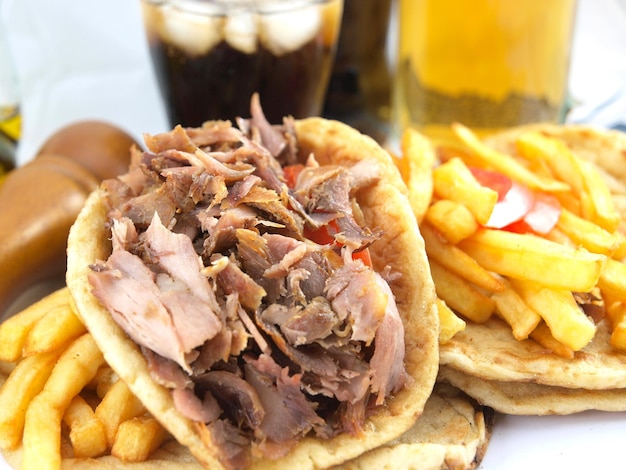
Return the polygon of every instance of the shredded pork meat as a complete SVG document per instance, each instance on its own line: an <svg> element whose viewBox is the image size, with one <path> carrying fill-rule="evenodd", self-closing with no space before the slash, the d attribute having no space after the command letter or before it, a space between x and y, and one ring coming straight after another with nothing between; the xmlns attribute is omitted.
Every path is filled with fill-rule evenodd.
<svg viewBox="0 0 626 470"><path fill-rule="evenodd" d="M369 407L380 405L405 385L403 326L390 288L382 277L352 254L374 244L380 234L362 225L353 192L377 180L376 164L364 160L353 173L339 166L321 166L310 155L294 187L288 187L281 166L296 163L297 141L292 120L286 117L282 125L269 125L257 101L252 102L250 120L238 120L238 129L224 121L210 121L200 128L184 129L179 126L170 132L146 137L147 152L135 151L129 174L104 182L114 250L109 258L93 265L90 280L95 295L129 336L141 347L155 379L172 390L175 406L184 415L201 424L222 451L221 460L232 469L245 466L253 454L275 459L286 453L301 437L312 434L325 439L344 432L360 434ZM332 223L332 243L318 244L306 235Z"/></svg>

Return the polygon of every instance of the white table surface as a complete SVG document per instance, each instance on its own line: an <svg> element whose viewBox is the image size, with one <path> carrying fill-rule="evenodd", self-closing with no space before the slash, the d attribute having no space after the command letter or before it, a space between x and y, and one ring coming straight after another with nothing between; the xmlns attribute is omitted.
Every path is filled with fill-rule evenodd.
<svg viewBox="0 0 626 470"><path fill-rule="evenodd" d="M167 125L150 67L141 24L138 1L132 0L0 0L0 30L6 33L13 53L22 97L23 119L23 139L18 150L18 164L29 161L46 138L63 125L81 119L103 119L117 124L139 140L143 132L158 132L166 129ZM626 441L626 413L587 412L569 416L539 417L498 416L489 448L480 470L542 469L563 468L571 469L626 468L623 446ZM568 118L568 122L584 122L605 126L626 125L626 0L580 0L571 67L570 91L575 105ZM10 468L0 458L0 469Z"/></svg>

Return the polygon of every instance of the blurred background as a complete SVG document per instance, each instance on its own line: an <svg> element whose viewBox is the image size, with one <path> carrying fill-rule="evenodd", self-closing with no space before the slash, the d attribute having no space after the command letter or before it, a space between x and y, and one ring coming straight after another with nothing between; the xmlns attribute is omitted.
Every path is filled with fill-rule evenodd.
<svg viewBox="0 0 626 470"><path fill-rule="evenodd" d="M151 68L143 27L139 1L119 0L84 0L80 2L69 0L0 0L0 39L5 41L13 64L16 89L19 94L22 117L22 137L17 152L17 163L22 164L32 158L36 150L47 137L63 125L81 119L102 119L115 123L140 140L142 132L157 132L166 129L167 124ZM626 0L579 0L571 63L569 88L572 109L567 118L567 122L582 122L611 127L626 126L626 54L622 53L626 40ZM394 49L393 34L387 47L391 53Z"/></svg>

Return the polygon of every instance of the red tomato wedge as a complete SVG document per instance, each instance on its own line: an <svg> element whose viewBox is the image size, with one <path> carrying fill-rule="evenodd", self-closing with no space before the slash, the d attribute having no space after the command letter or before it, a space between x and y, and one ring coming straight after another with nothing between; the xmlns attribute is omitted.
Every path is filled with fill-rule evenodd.
<svg viewBox="0 0 626 470"><path fill-rule="evenodd" d="M335 221L331 221L329 224L314 230L307 227L304 228L304 236L308 239L320 245L329 245L335 243L334 235L339 231ZM360 251L351 253L354 260L360 259L366 266L372 267L372 261L368 250L367 248Z"/></svg>
<svg viewBox="0 0 626 470"><path fill-rule="evenodd" d="M536 192L534 194L534 202L533 206L530 210L524 217L524 222L535 232L541 234L546 234L551 231L558 222L561 214L561 206L557 198L549 194Z"/></svg>
<svg viewBox="0 0 626 470"><path fill-rule="evenodd" d="M303 233L306 238L320 245L329 245L335 243L334 235L340 230L337 225L333 220L330 223L318 229L312 229L305 226ZM299 175L304 168L304 166L300 164L296 164L283 167L283 170L286 184L290 188L294 188ZM367 248L357 252L353 252L352 257L355 260L359 259L367 266L372 267L371 257Z"/></svg>
<svg viewBox="0 0 626 470"><path fill-rule="evenodd" d="M495 172L478 168L471 168L472 173L480 184L493 190L498 193L498 201L485 227L494 228L521 233L534 232L541 234L546 234L557 224L562 209L559 202L554 196L544 193L534 192L525 186L512 180L508 176Z"/></svg>
<svg viewBox="0 0 626 470"><path fill-rule="evenodd" d="M304 168L304 165L300 164L294 164L283 167L283 172L285 180L286 185L290 188L294 188L296 184L297 178Z"/></svg>

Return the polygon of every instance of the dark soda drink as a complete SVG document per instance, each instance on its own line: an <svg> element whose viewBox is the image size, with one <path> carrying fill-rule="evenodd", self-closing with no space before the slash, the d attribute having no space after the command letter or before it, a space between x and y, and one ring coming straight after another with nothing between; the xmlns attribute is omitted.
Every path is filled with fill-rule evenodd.
<svg viewBox="0 0 626 470"><path fill-rule="evenodd" d="M259 93L264 112L270 122L281 122L283 116L290 115L299 118L320 114L335 51L339 32L343 0L239 1L167 1L143 0L142 5L152 61L171 125L198 126L208 119L232 119L249 116L250 98L255 91Z"/></svg>

